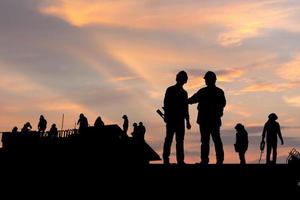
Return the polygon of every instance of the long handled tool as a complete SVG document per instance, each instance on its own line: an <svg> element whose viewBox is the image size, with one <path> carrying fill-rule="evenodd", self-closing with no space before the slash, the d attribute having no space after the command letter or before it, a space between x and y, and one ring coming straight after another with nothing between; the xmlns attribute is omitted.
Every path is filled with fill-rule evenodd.
<svg viewBox="0 0 300 200"><path fill-rule="evenodd" d="M260 164L264 150L265 146L265 141L261 141L260 146L260 151L261 151L259 160L259 164Z"/></svg>
<svg viewBox="0 0 300 200"><path fill-rule="evenodd" d="M163 120L165 119L165 116L163 112L159 109L156 110L158 111L156 111Z"/></svg>

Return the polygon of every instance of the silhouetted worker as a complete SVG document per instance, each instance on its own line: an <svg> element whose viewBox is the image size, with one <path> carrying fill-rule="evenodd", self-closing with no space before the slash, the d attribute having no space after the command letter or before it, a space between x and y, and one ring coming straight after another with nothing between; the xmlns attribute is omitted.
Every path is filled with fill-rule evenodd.
<svg viewBox="0 0 300 200"><path fill-rule="evenodd" d="M105 124L104 123L101 117L99 117L101 116L97 117L96 121L95 119L94 127L98 129L99 129L103 128Z"/></svg>
<svg viewBox="0 0 300 200"><path fill-rule="evenodd" d="M127 115L123 115L123 117L122 117L124 121L123 124L123 131L126 135L127 136L128 129L129 125L129 121Z"/></svg>
<svg viewBox="0 0 300 200"><path fill-rule="evenodd" d="M138 132L137 130L137 140L141 142L145 141L144 140L145 135L146 131L146 129L142 122L139 122L139 126L137 128Z"/></svg>
<svg viewBox="0 0 300 200"><path fill-rule="evenodd" d="M58 130L55 123L53 124L52 125L49 132L49 136L52 140L52 138L57 138L58 136Z"/></svg>
<svg viewBox="0 0 300 200"><path fill-rule="evenodd" d="M138 133L137 134L138 130L138 126L137 123L133 123L133 132L131 134L134 139L136 137Z"/></svg>
<svg viewBox="0 0 300 200"><path fill-rule="evenodd" d="M240 163L241 164L243 165L246 164L245 154L248 148L248 134L245 128L242 124L238 123L235 127L236 131L236 143L234 144L235 150L235 151L239 153Z"/></svg>
<svg viewBox="0 0 300 200"><path fill-rule="evenodd" d="M14 128L13 126L12 133L18 133L18 129L16 126Z"/></svg>
<svg viewBox="0 0 300 200"><path fill-rule="evenodd" d="M77 123L78 126L79 124L79 133L82 133L84 129L88 128L88 121L86 117L85 117L83 113L81 113L79 117L79 119Z"/></svg>
<svg viewBox="0 0 300 200"><path fill-rule="evenodd" d="M264 142L266 136L267 151L266 160L267 164L273 163L274 164L276 163L277 155L277 137L278 135L281 141L281 145L285 144L284 143L281 132L280 124L276 121L278 118L278 117L275 113L271 113L268 117L269 118L264 127L262 137L262 142ZM271 151L273 151L273 158L272 163L270 160Z"/></svg>
<svg viewBox="0 0 300 200"><path fill-rule="evenodd" d="M180 71L176 77L176 84L167 88L164 99L164 105L165 117L164 119L166 123L166 135L164 143L163 152L163 160L164 164L169 164L169 159L172 141L175 133L176 145L176 156L178 164L184 164L184 146L185 124L185 119L186 121L187 130L191 128L189 118L188 101L188 93L184 90L183 85L187 83L188 77L186 71Z"/></svg>
<svg viewBox="0 0 300 200"><path fill-rule="evenodd" d="M30 123L31 122L27 122L27 124L26 122L21 130L22 133L29 133L31 131L32 127Z"/></svg>
<svg viewBox="0 0 300 200"><path fill-rule="evenodd" d="M225 96L223 90L217 87L216 86L216 82L217 78L214 72L209 71L204 75L205 82L207 86L201 89L196 93L188 100L189 104L198 103L198 113L197 122L200 126L201 140L201 164L209 164L210 138L211 134L215 147L217 161L217 164L222 164L224 160L224 155L223 146L220 135L220 128L222 124L221 119L226 102Z"/></svg>
<svg viewBox="0 0 300 200"><path fill-rule="evenodd" d="M38 127L38 131L41 135L42 137L44 134L47 126L47 122L43 115L41 115L39 120Z"/></svg>

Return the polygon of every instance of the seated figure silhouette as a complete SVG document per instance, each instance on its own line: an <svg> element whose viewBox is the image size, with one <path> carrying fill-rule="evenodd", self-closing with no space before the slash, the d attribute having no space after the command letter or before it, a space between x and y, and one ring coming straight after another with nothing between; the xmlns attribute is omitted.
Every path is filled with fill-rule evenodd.
<svg viewBox="0 0 300 200"><path fill-rule="evenodd" d="M57 138L58 136L58 130L55 123L53 124L52 125L50 129L49 134L50 135L48 135L50 139Z"/></svg>
<svg viewBox="0 0 300 200"><path fill-rule="evenodd" d="M188 100L189 104L198 103L198 113L197 122L199 125L201 137L201 164L209 164L210 139L210 135L212 137L215 147L216 156L217 160L217 164L223 164L224 158L224 153L223 146L220 135L220 129L222 124L221 119L226 102L224 91L216 86L216 82L217 78L215 72L209 71L204 75L205 82L207 87L201 89L191 97Z"/></svg>
<svg viewBox="0 0 300 200"><path fill-rule="evenodd" d="M16 127L13 127L12 132L13 134L18 133L18 127L14 126Z"/></svg>
<svg viewBox="0 0 300 200"><path fill-rule="evenodd" d="M98 129L99 129L103 128L105 124L104 123L101 117L99 117L101 116L97 117L96 121L95 119L94 127Z"/></svg>
<svg viewBox="0 0 300 200"><path fill-rule="evenodd" d="M246 164L245 154L248 148L248 134L245 128L242 124L238 123L235 127L236 131L236 143L234 144L235 150L235 151L239 153L240 163L241 164L243 165Z"/></svg>
<svg viewBox="0 0 300 200"><path fill-rule="evenodd" d="M165 115L164 119L166 123L166 135L164 143L163 152L163 160L164 164L169 164L169 159L172 141L175 133L176 145L176 156L178 164L184 164L184 146L185 124L185 119L186 121L187 130L191 128L189 118L188 101L188 93L184 90L183 85L187 83L188 77L187 73L184 71L180 71L176 77L176 84L167 88L164 99L164 107Z"/></svg>
<svg viewBox="0 0 300 200"><path fill-rule="evenodd" d="M88 121L86 117L85 117L83 113L81 113L79 117L79 119L77 123L78 126L79 124L79 133L82 134L85 129L88 128Z"/></svg>
<svg viewBox="0 0 300 200"><path fill-rule="evenodd" d="M31 131L32 127L30 123L31 122L27 122L27 124L26 122L21 130L22 133L29 133Z"/></svg>
<svg viewBox="0 0 300 200"><path fill-rule="evenodd" d="M39 120L38 127L38 131L42 137L44 134L47 126L47 122L43 115L41 115Z"/></svg>
<svg viewBox="0 0 300 200"><path fill-rule="evenodd" d="M266 137L267 150L266 155L266 163L269 164L276 164L277 154L277 136L279 137L281 141L281 145L285 144L284 143L281 132L280 124L276 121L278 118L278 117L275 113L271 113L268 117L268 121L265 123L262 136L262 142L264 142ZM273 151L273 157L272 162L270 159L271 151Z"/></svg>

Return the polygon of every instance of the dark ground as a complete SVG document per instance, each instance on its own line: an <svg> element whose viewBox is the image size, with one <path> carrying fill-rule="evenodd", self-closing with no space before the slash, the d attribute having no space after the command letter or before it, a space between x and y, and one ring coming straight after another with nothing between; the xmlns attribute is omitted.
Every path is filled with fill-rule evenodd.
<svg viewBox="0 0 300 200"><path fill-rule="evenodd" d="M106 196L115 197L120 195L124 197L144 197L162 199L159 197L166 196L170 197L186 196L186 197L207 195L212 196L226 195L226 197L237 196L241 193L243 197L263 194L267 196L284 195L290 195L299 198L300 184L300 169L299 165L292 165L280 164L276 165L252 164L243 166L232 164L225 164L221 166L211 165L206 166L189 164L182 166L174 165L166 166L158 164L153 164L143 167L124 165L113 166L100 164L96 162L82 161L78 160L74 161L61 160L57 162L47 162L11 160L7 160L2 165L1 182L7 186L25 190L30 193L36 190L48 192L51 191L51 194L61 193L75 195L86 195L92 197L99 197ZM222 191L226 191L226 193L219 193Z"/></svg>

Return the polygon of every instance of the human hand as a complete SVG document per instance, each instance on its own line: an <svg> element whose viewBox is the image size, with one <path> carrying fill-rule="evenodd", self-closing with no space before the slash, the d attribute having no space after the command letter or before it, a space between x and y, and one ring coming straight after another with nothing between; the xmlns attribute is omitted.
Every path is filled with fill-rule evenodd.
<svg viewBox="0 0 300 200"><path fill-rule="evenodd" d="M191 129L191 125L189 121L187 123L187 129L190 130Z"/></svg>

